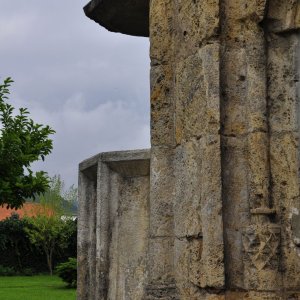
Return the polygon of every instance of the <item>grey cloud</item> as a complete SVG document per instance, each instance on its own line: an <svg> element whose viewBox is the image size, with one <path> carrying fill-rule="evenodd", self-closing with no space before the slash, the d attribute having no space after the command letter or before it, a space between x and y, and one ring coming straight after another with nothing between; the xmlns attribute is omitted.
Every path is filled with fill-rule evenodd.
<svg viewBox="0 0 300 300"><path fill-rule="evenodd" d="M77 163L83 159L100 151L105 151L149 147L149 62L148 53L149 43L147 39L131 37L108 32L86 17L81 9L86 1L63 0L42 1L38 0L17 1L2 0L0 15L0 77L12 76L15 81L13 88L12 99L14 105L28 107L34 119L45 124L51 124L57 132L54 138L54 151L44 164L36 163L36 168L43 168L51 174L60 173L68 185L77 182Z"/></svg>

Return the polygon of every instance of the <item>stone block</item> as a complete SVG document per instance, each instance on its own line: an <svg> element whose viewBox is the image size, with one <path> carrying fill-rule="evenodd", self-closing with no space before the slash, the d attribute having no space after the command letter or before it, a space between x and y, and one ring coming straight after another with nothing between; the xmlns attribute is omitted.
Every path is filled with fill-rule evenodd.
<svg viewBox="0 0 300 300"><path fill-rule="evenodd" d="M174 226L175 236L179 238L202 236L201 211L201 180L200 176L201 168L201 153L199 140L194 139L176 148L176 153L174 162L175 168L175 186L174 209Z"/></svg>
<svg viewBox="0 0 300 300"><path fill-rule="evenodd" d="M180 61L176 64L175 75L175 80L176 84L174 93L176 101L176 113L175 117L176 125L176 143L180 144L182 140L188 140L193 137L196 138L206 133L213 134L217 134L220 127L220 104L219 69L219 42L214 42L203 47L194 54Z"/></svg>
<svg viewBox="0 0 300 300"><path fill-rule="evenodd" d="M284 300L278 294L270 292L255 292L257 291L243 292L229 291L227 292L226 293L226 300Z"/></svg>
<svg viewBox="0 0 300 300"><path fill-rule="evenodd" d="M243 288L244 284L243 279L243 264L242 235L241 228L248 225L250 221L250 210L248 198L248 167L246 145L246 138L228 137L222 137L222 153L223 157L222 166L223 200L224 232L225 254L225 264L227 276L227 281L229 286L234 289Z"/></svg>
<svg viewBox="0 0 300 300"><path fill-rule="evenodd" d="M150 54L151 62L152 66L171 63L173 60L173 32L174 24L173 17L174 19L173 10L173 0L151 0L150 3L150 37L151 41L150 46Z"/></svg>
<svg viewBox="0 0 300 300"><path fill-rule="evenodd" d="M280 262L280 226L272 224L265 224L263 225L251 225L244 229L242 241L243 241L244 261L244 281L245 289L250 290L261 290L276 291L280 290L277 283L280 281L280 274L279 270Z"/></svg>
<svg viewBox="0 0 300 300"><path fill-rule="evenodd" d="M216 159L219 155L220 151L220 146L219 135L215 136L205 136L199 140L195 139L181 146L176 149L177 153L175 163L178 168L175 172L176 176L175 201L175 216L174 220L175 226L175 234L178 240L175 244L175 249L178 265L176 267L178 274L199 274L193 279L189 279L188 287L193 280L198 287L222 288L224 284L223 245L223 234L221 192L221 170L220 160ZM199 239L201 242L201 258L198 263L190 263L191 258L190 256L191 246L195 244ZM186 246L182 246L182 239L189 241ZM186 266L187 262L194 266L194 268ZM188 268L185 272L181 269L184 267ZM196 279L197 276L201 276L201 279Z"/></svg>
<svg viewBox="0 0 300 300"><path fill-rule="evenodd" d="M177 57L184 58L193 54L203 45L210 43L217 38L219 30L219 1L217 0L200 1L184 0L174 0L174 22L175 40L174 49Z"/></svg>
<svg viewBox="0 0 300 300"><path fill-rule="evenodd" d="M150 191L150 236L173 236L174 217L173 208L174 186L174 175L173 164L174 150L169 148L159 147L152 147L151 152L151 167L150 182L151 186Z"/></svg>
<svg viewBox="0 0 300 300"><path fill-rule="evenodd" d="M146 288L146 292L145 290L146 296L142 299L149 300L180 300L180 299L177 293L176 285L174 284L168 284L166 285L148 285Z"/></svg>
<svg viewBox="0 0 300 300"><path fill-rule="evenodd" d="M296 36L291 35L290 37L286 38L279 36L275 36L269 46L268 51L268 56L269 60L268 67L268 79L269 113L270 131L275 132L298 131L298 98L297 96L299 76L298 54L298 48L299 42Z"/></svg>
<svg viewBox="0 0 300 300"><path fill-rule="evenodd" d="M151 68L151 142L152 146L170 146L174 145L175 140L174 133L175 133L174 126L174 119L175 103L173 95L173 71L171 65L159 65Z"/></svg>
<svg viewBox="0 0 300 300"><path fill-rule="evenodd" d="M236 1L232 0L228 0L227 3L226 8L231 11L228 11L227 17L231 19L231 21L235 26L234 22L245 20L249 19L255 22L261 22L264 18L267 11L267 0L258 0L250 1L244 0Z"/></svg>
<svg viewBox="0 0 300 300"><path fill-rule="evenodd" d="M246 53L245 49L238 47L233 47L228 49L223 55L222 70L221 76L222 84L222 104L221 108L222 114L222 133L227 136L235 136L244 134L248 131L247 112L247 106L248 106L246 93L247 89L246 74L247 76ZM230 69L230 72L225 71Z"/></svg>
<svg viewBox="0 0 300 300"><path fill-rule="evenodd" d="M288 289L286 290L297 291L299 290L300 281L299 274L300 263L299 261L300 255L300 251L299 247L294 244L294 242L290 236L288 236L286 243L290 242L290 244L285 244L282 250L281 255L283 274L283 285ZM300 292L298 295L299 299L300 299Z"/></svg>
<svg viewBox="0 0 300 300"><path fill-rule="evenodd" d="M189 296L191 293L191 287L195 286L199 288L202 286L203 288L203 276L204 271L201 267L201 263L202 253L203 244L202 237L189 237L185 238L175 238L175 259L176 281L180 294L185 297Z"/></svg>
<svg viewBox="0 0 300 300"><path fill-rule="evenodd" d="M248 177L249 185L248 189L249 197L249 204L251 209L259 207L269 207L269 188L270 178L269 147L269 135L265 132L255 132L248 135L247 139L248 161L249 170L248 171Z"/></svg>
<svg viewBox="0 0 300 300"><path fill-rule="evenodd" d="M174 242L174 237L153 237L149 239L149 246L148 265L149 279L148 283L153 286L167 286L174 283L174 256L173 252Z"/></svg>
<svg viewBox="0 0 300 300"><path fill-rule="evenodd" d="M299 195L299 172L298 168L299 160L299 145L298 134L294 133L290 133L286 132L288 133L283 133L271 135L270 142L271 173L273 186L273 199L274 203L279 210L285 207L287 210L291 199L296 199Z"/></svg>
<svg viewBox="0 0 300 300"><path fill-rule="evenodd" d="M286 32L299 29L300 27L300 3L297 1L285 1L275 0L270 3L267 17L269 21L268 25L268 29L272 32L280 33L281 32Z"/></svg>

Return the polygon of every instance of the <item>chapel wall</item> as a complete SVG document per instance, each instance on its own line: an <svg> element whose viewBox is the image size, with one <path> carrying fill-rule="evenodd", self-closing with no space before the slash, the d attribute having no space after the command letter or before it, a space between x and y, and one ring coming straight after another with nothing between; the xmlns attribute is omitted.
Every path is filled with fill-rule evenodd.
<svg viewBox="0 0 300 300"><path fill-rule="evenodd" d="M150 0L150 47L151 69L150 74L151 100L151 150L145 154L141 165L133 157L141 157L139 151L125 159L122 154L101 154L95 162L94 158L81 166L80 185L79 246L78 250L79 270L78 300L103 299L153 300L157 299L208 300L271 300L300 299L300 198L299 173L300 163L299 128L300 124L299 91L300 50L299 46L300 0L210 0L206 1L184 0ZM135 180L126 177L136 170L140 174ZM144 167L145 160L148 167L146 174ZM127 159L132 162L123 164Z"/></svg>

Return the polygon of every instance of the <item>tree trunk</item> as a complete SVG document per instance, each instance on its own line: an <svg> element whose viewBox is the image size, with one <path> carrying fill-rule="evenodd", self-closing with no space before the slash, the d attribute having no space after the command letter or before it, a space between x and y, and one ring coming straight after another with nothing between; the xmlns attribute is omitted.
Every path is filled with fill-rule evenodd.
<svg viewBox="0 0 300 300"><path fill-rule="evenodd" d="M49 272L51 276L53 275L52 262L52 252L51 250L49 251L44 251L46 252L47 262Z"/></svg>

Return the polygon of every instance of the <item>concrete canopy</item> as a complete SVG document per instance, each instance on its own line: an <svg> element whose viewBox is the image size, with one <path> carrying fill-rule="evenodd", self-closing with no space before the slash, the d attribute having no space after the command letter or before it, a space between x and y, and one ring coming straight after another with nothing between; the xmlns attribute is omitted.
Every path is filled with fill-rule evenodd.
<svg viewBox="0 0 300 300"><path fill-rule="evenodd" d="M115 32L136 36L140 36L149 37L149 4L150 0L92 0L84 7L84 11L87 17L93 20L110 31Z"/></svg>

